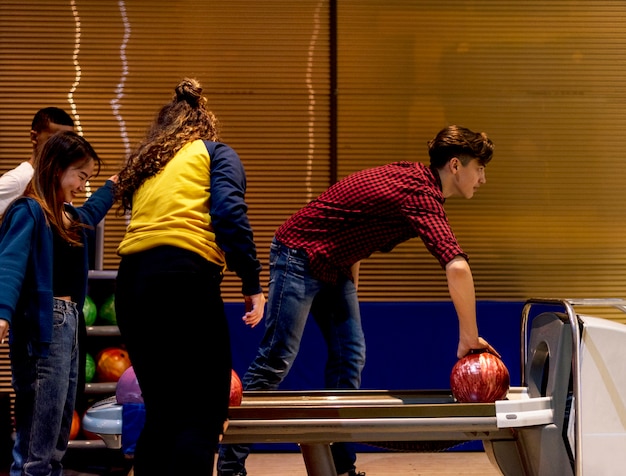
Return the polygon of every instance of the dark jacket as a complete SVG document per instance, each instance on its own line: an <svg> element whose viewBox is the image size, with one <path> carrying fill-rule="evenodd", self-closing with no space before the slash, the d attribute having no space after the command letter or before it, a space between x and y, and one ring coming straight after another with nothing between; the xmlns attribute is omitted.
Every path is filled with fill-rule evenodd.
<svg viewBox="0 0 626 476"><path fill-rule="evenodd" d="M39 204L32 198L22 197L14 202L4 215L0 229L0 311L0 318L9 321L11 328L10 342L16 339L25 341L32 356L47 357L52 334L53 312L53 233ZM104 218L114 202L114 182L108 181L98 190L80 207L66 206L68 211L89 227L83 229L84 259L82 286L71 294L78 297L77 308L82 311L87 288L89 260L88 244L92 240L96 225Z"/></svg>

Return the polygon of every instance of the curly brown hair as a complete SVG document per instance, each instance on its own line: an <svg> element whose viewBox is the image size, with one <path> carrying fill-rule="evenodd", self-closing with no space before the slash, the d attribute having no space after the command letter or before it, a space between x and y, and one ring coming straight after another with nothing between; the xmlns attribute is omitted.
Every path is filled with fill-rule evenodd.
<svg viewBox="0 0 626 476"><path fill-rule="evenodd" d="M175 87L175 93L172 100L161 108L143 140L136 149L129 157L124 167L120 172L116 189L116 198L120 200L120 208L122 212L128 212L132 207L132 199L135 192L142 184L147 179L158 174L183 146L198 139L215 141L219 141L218 121L214 114L207 108L207 100L202 94L202 87L196 79L190 78L185 78Z"/></svg>

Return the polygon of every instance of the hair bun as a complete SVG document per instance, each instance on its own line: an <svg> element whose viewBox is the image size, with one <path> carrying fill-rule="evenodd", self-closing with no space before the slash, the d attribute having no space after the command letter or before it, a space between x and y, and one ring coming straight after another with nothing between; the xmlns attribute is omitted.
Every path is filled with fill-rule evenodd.
<svg viewBox="0 0 626 476"><path fill-rule="evenodd" d="M185 78L175 87L176 97L177 101L186 101L191 105L195 107L198 105L199 101L202 96L202 88L200 84L197 80L190 78Z"/></svg>

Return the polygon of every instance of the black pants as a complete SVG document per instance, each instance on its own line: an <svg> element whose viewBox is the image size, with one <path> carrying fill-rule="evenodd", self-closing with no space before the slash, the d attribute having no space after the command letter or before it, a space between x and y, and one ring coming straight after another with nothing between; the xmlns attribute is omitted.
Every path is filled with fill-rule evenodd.
<svg viewBox="0 0 626 476"><path fill-rule="evenodd" d="M214 458L223 424L227 417L232 363L229 331L220 291L221 269L194 253L176 247L159 247L148 251L123 257L118 271L115 300L118 325L142 390L146 411L145 426L137 442L134 458L134 472L136 476L153 476L159 474L212 475Z"/></svg>

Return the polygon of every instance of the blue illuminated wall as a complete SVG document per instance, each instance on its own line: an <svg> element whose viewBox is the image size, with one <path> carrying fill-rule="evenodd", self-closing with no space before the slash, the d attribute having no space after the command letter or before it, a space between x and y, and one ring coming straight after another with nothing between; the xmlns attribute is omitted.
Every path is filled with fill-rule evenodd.
<svg viewBox="0 0 626 476"><path fill-rule="evenodd" d="M449 376L456 359L456 350L458 342L458 323L452 302L366 302L361 304L362 321L366 338L367 358L362 381L362 389L450 389ZM524 302L481 301L477 303L479 334L497 349L510 372L512 386L521 385L520 369L521 315ZM279 389L287 390L322 389L325 348L320 332L312 318L308 320L300 352L291 371ZM242 324L243 305L228 303L227 309L230 325L233 350L233 368L242 376L255 355L263 330L263 322L253 330ZM468 450L480 449L480 441L461 445ZM255 445L255 449L262 450L269 445ZM280 445L282 449L298 449Z"/></svg>

